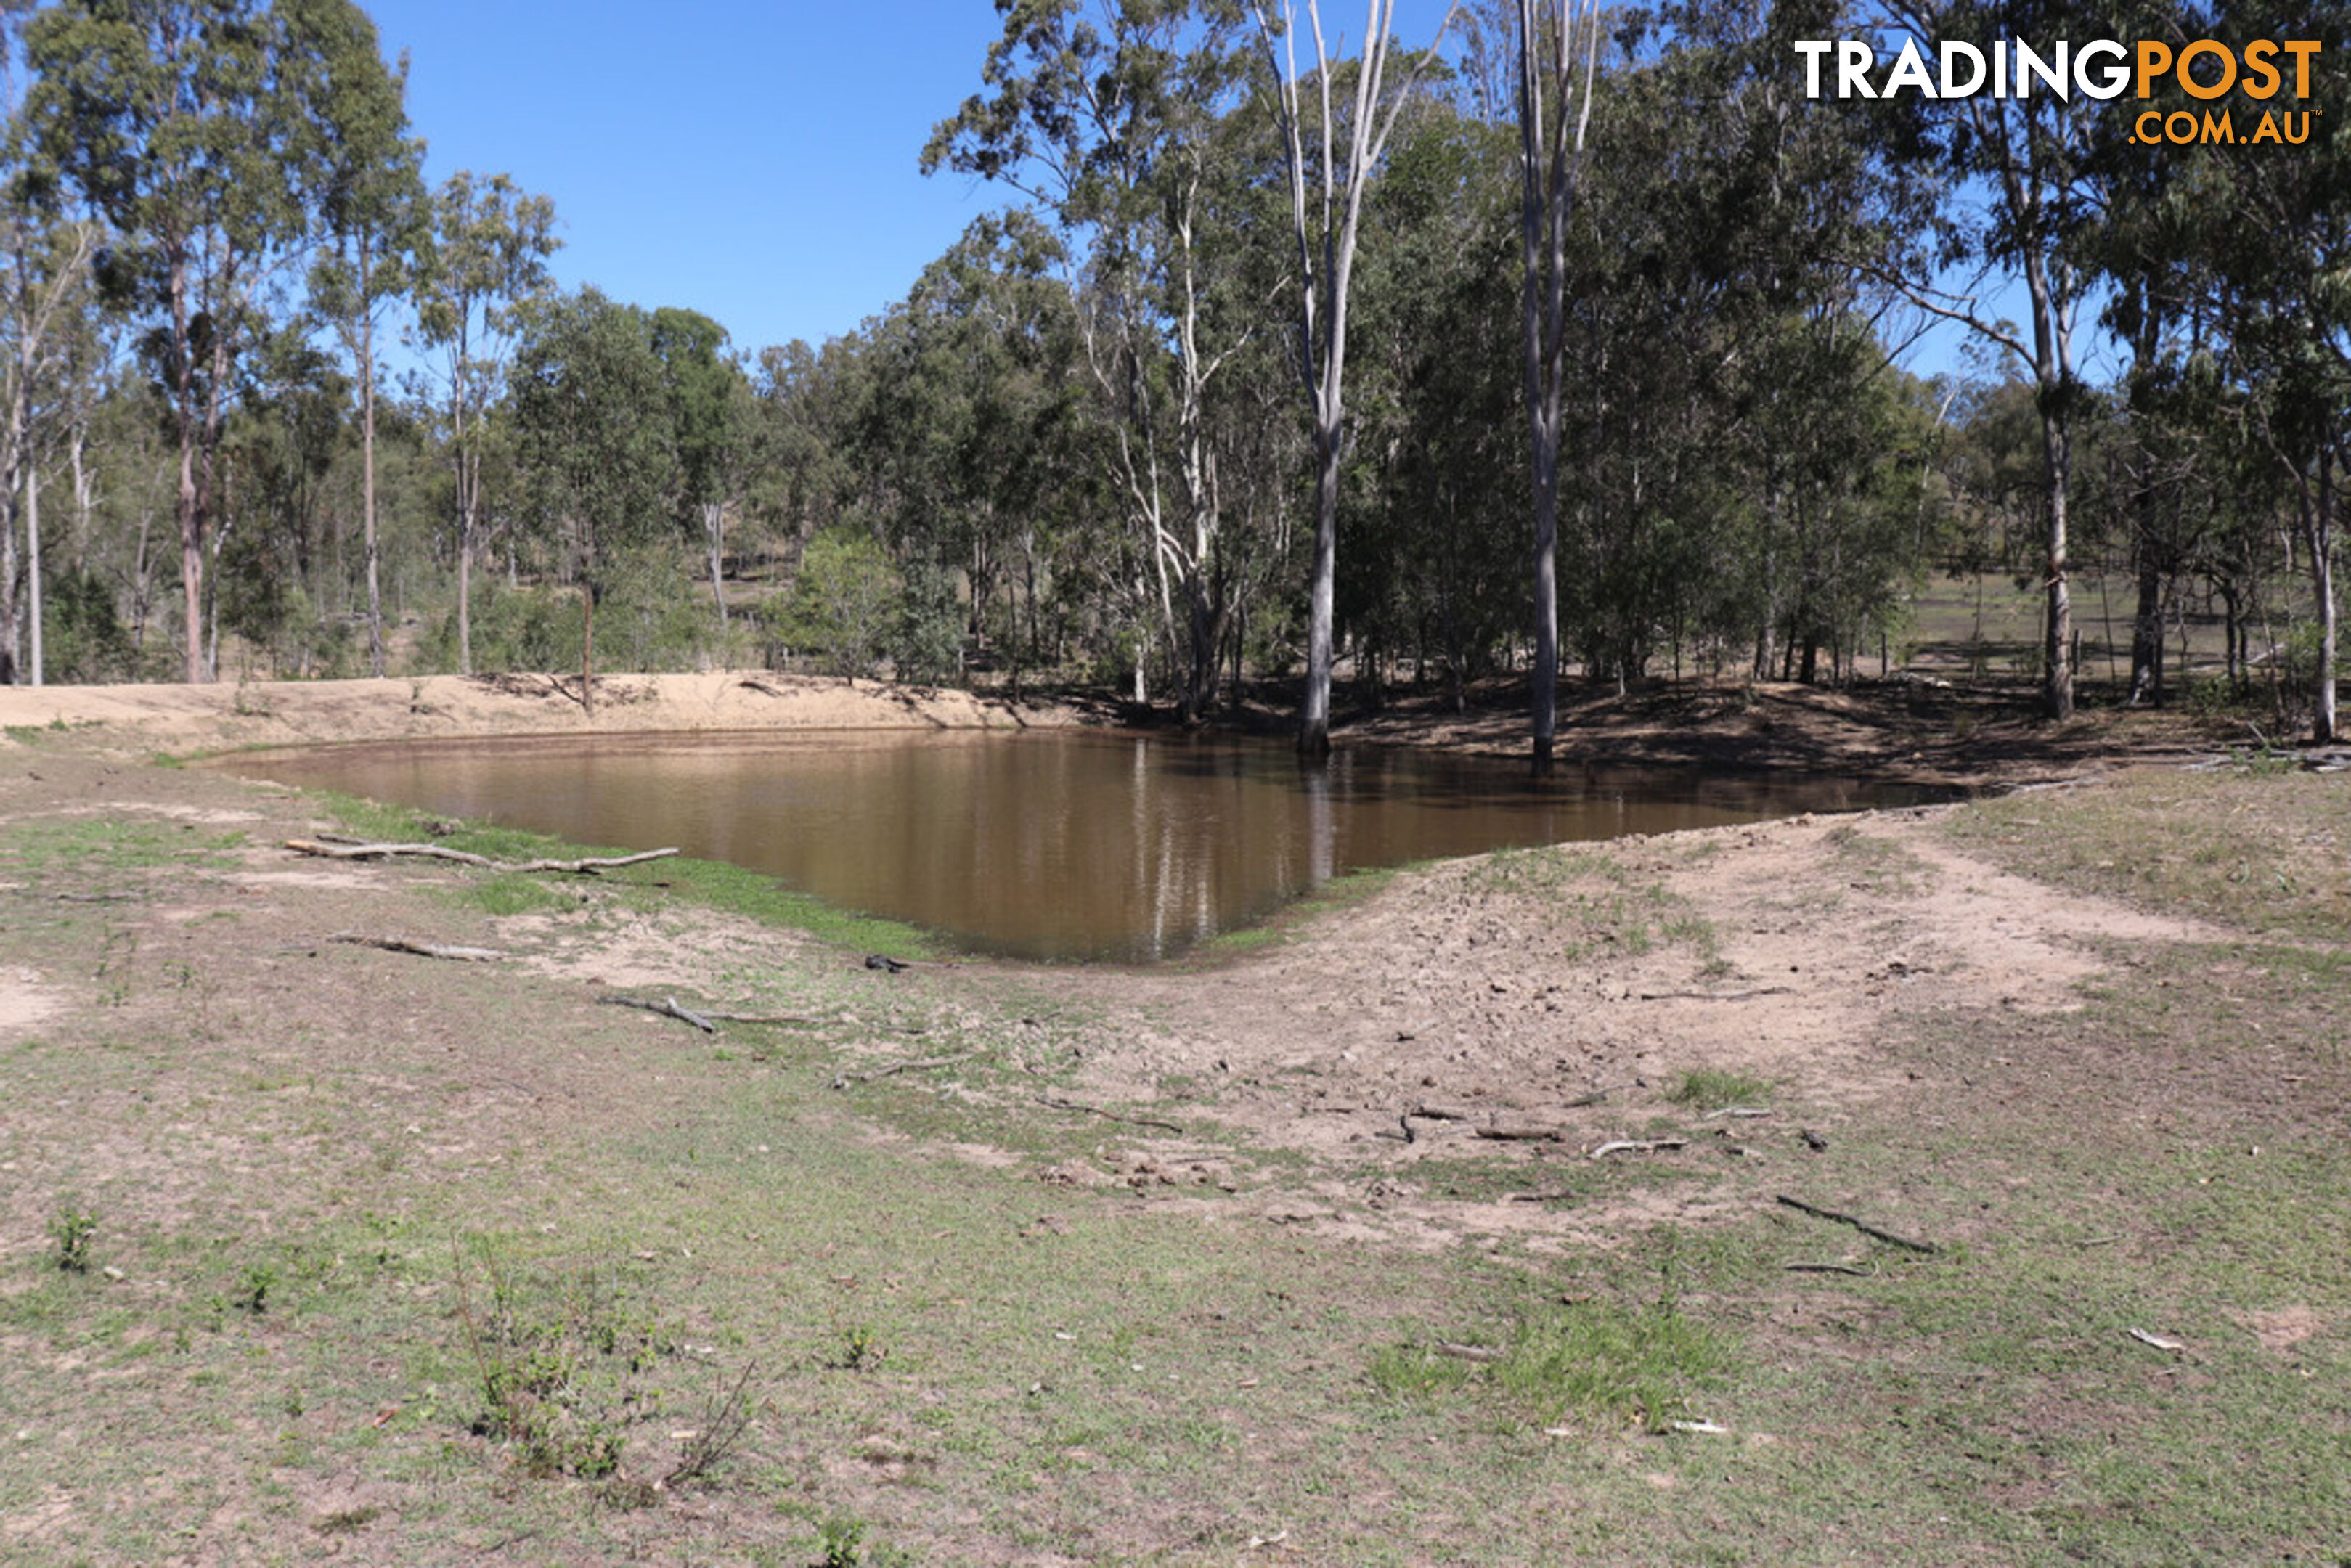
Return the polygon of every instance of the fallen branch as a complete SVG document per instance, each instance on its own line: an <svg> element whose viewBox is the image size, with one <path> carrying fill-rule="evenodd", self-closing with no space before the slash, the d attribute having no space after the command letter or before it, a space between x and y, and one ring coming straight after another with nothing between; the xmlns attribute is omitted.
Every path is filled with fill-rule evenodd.
<svg viewBox="0 0 2351 1568"><path fill-rule="evenodd" d="M1588 1158L1596 1160L1607 1155L1619 1153L1650 1153L1677 1149L1687 1146L1687 1140L1677 1138L1654 1140L1620 1140L1605 1143L1590 1152Z"/></svg>
<svg viewBox="0 0 2351 1568"><path fill-rule="evenodd" d="M1824 1220L1847 1225L1872 1238L1906 1249L1927 1255L1938 1255L1942 1249L1936 1244L1906 1238L1875 1227L1851 1215L1819 1207L1786 1195L1780 1195L1777 1199L1780 1204Z"/></svg>
<svg viewBox="0 0 2351 1568"><path fill-rule="evenodd" d="M1506 1353L1501 1349L1440 1341L1433 1343L1431 1348L1435 1353L1457 1359L1483 1364L1496 1363L1504 1359Z"/></svg>
<svg viewBox="0 0 2351 1568"><path fill-rule="evenodd" d="M1565 1200L1577 1196L1572 1189L1560 1188L1508 1194L1505 1201L1529 1203Z"/></svg>
<svg viewBox="0 0 2351 1568"><path fill-rule="evenodd" d="M1647 1001L1668 999L1691 999L1708 1001L1740 1001L1760 997L1790 993L1791 988L1784 986L1770 986L1727 992L1718 992L1686 990L1638 993L1638 999Z"/></svg>
<svg viewBox="0 0 2351 1568"><path fill-rule="evenodd" d="M483 855L436 844L374 842L339 844L318 839L286 840L285 848L298 853L337 860L356 860L403 855L442 859L507 873L544 873L590 874L604 870L677 855L681 851L672 847L613 857L587 857L570 861L539 860L523 862L500 862Z"/></svg>
<svg viewBox="0 0 2351 1568"><path fill-rule="evenodd" d="M721 1012L711 1012L701 1015L716 1022L810 1027L819 1027L823 1020L798 1015L752 1015Z"/></svg>
<svg viewBox="0 0 2351 1568"><path fill-rule="evenodd" d="M1730 1106L1709 1112L1699 1117L1700 1121L1715 1119L1719 1117L1732 1118L1758 1118L1770 1116L1774 1113L1771 1109L1741 1106Z"/></svg>
<svg viewBox="0 0 2351 1568"><path fill-rule="evenodd" d="M2132 1339L2160 1351L2176 1354L2185 1351L2187 1347L2183 1342L2174 1339L2151 1333L2133 1326L2126 1331Z"/></svg>
<svg viewBox="0 0 2351 1568"><path fill-rule="evenodd" d="M401 936L378 936L349 932L337 932L327 936L329 942L360 946L439 959L472 962L501 960L509 956L499 950L479 947L441 945Z"/></svg>
<svg viewBox="0 0 2351 1568"><path fill-rule="evenodd" d="M1179 1136L1185 1135L1185 1128L1173 1124L1151 1118L1128 1116L1093 1106L1049 1095L1040 1094L1037 1102L1050 1108L1092 1114L1119 1123L1161 1129Z"/></svg>
<svg viewBox="0 0 2351 1568"><path fill-rule="evenodd" d="M902 1061L867 1072L854 1074L843 1073L836 1075L831 1086L838 1091L851 1084L872 1082L904 1071L929 1070L955 1064L979 1055L979 1051L976 1050L939 1058Z"/></svg>
<svg viewBox="0 0 2351 1568"><path fill-rule="evenodd" d="M1522 1117L1508 1118L1499 1116L1494 1120L1473 1128L1474 1135L1479 1138L1497 1141L1562 1141L1562 1129L1555 1124Z"/></svg>
<svg viewBox="0 0 2351 1568"><path fill-rule="evenodd" d="M1785 1265L1785 1272L1834 1273L1866 1278L1874 1276L1876 1271L1874 1268L1866 1269L1848 1264L1830 1262L1800 1262Z"/></svg>
<svg viewBox="0 0 2351 1568"><path fill-rule="evenodd" d="M664 997L658 1002L619 994L605 994L595 998L600 1004L627 1006L683 1021L706 1033L717 1033L716 1023L708 1017L680 1007L672 997Z"/></svg>

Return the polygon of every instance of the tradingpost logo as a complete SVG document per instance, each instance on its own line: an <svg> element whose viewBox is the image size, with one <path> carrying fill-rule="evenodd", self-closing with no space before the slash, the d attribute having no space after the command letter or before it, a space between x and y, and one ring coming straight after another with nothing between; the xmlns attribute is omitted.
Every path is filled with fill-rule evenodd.
<svg viewBox="0 0 2351 1568"><path fill-rule="evenodd" d="M2238 49L2209 37L2175 47L2160 40L2056 42L2053 49L2038 49L2021 39L1998 39L1986 47L1956 39L1938 42L1931 65L1917 39L1905 39L1891 63L1881 70L1876 47L1865 39L1800 39L1793 47L1802 60L1807 97L1817 99L1832 89L1837 99L1890 99L1906 92L1926 99L2027 98L2042 92L2069 102L2074 94L2100 101L2129 98L2145 106L2168 79L2205 109L2140 108L2132 126L2135 142L2176 144L2306 143L2314 110L2289 109L2282 100L2290 89L2294 103L2307 104L2321 42L2311 39L2262 39ZM2241 125L2234 110L2217 101L2237 92L2258 104L2258 120Z"/></svg>

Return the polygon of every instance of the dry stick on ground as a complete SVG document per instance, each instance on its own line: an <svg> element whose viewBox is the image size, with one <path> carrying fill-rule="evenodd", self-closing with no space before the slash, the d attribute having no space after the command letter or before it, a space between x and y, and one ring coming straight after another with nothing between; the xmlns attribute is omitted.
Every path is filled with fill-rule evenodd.
<svg viewBox="0 0 2351 1568"><path fill-rule="evenodd" d="M1691 999L1711 1001L1740 1001L1765 996L1788 994L1792 988L1784 986L1771 986L1727 992L1684 990L1638 993L1638 999L1647 1001L1668 999Z"/></svg>
<svg viewBox="0 0 2351 1568"><path fill-rule="evenodd" d="M1785 1271L1799 1272L1834 1273L1861 1277L1871 1277L1877 1271L1874 1269L1866 1269L1848 1264L1830 1262L1797 1262L1785 1265Z"/></svg>
<svg viewBox="0 0 2351 1568"><path fill-rule="evenodd" d="M1786 1195L1779 1195L1777 1200L1780 1204L1822 1219L1847 1225L1872 1238L1903 1249L1927 1255L1938 1255L1942 1249L1938 1245L1906 1238L1873 1226L1851 1215L1817 1207Z"/></svg>
<svg viewBox="0 0 2351 1568"><path fill-rule="evenodd" d="M1652 1153L1679 1149L1687 1146L1687 1140L1676 1138L1653 1140L1619 1140L1604 1143L1590 1152L1587 1157L1596 1160L1613 1154L1625 1153Z"/></svg>
<svg viewBox="0 0 2351 1568"><path fill-rule="evenodd" d="M501 960L509 956L502 951L489 948L434 944L402 936L379 936L350 932L337 932L325 938L328 942L368 946L393 952L406 953L438 959L474 962Z"/></svg>
<svg viewBox="0 0 2351 1568"><path fill-rule="evenodd" d="M717 1033L716 1025L708 1017L680 1007L673 998L665 997L657 1002L619 994L604 994L595 998L599 1004L627 1006L684 1021L706 1033Z"/></svg>
<svg viewBox="0 0 2351 1568"><path fill-rule="evenodd" d="M842 1073L836 1076L831 1086L837 1090L843 1089L849 1084L867 1082L904 1071L935 1069L955 1064L980 1055L981 1051L975 1050L939 1058L898 1062L869 1072L852 1074Z"/></svg>
<svg viewBox="0 0 2351 1568"><path fill-rule="evenodd" d="M298 853L339 860L353 860L407 855L446 860L507 873L549 873L584 874L680 854L674 846L615 857L588 857L570 861L543 860L514 863L436 844L371 842L344 845L316 840L287 840L284 847Z"/></svg>
<svg viewBox="0 0 2351 1568"><path fill-rule="evenodd" d="M1431 1347L1436 1353L1457 1359L1483 1364L1496 1363L1504 1359L1506 1353L1500 1349L1439 1341L1434 1342Z"/></svg>
<svg viewBox="0 0 2351 1568"><path fill-rule="evenodd" d="M1040 1094L1037 1102L1050 1108L1092 1114L1119 1123L1161 1129L1179 1136L1185 1135L1185 1128L1173 1124L1150 1118L1127 1116L1093 1106L1049 1095Z"/></svg>

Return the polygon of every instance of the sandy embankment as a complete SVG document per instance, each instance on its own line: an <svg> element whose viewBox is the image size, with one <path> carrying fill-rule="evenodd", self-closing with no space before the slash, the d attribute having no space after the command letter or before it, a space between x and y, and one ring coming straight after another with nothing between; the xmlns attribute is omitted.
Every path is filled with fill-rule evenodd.
<svg viewBox="0 0 2351 1568"><path fill-rule="evenodd" d="M1082 722L1080 711L1065 705L1014 704L958 690L917 688L749 671L598 676L592 716L579 702L579 679L516 674L303 682L224 682L204 686L142 685L0 688L0 727L101 723L137 744L161 748L202 748L517 734L902 727L925 728L1056 727Z"/></svg>

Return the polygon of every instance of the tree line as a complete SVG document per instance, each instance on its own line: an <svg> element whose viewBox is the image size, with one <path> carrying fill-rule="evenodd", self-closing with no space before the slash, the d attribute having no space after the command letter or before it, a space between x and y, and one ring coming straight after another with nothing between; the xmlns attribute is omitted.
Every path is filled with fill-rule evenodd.
<svg viewBox="0 0 2351 1568"><path fill-rule="evenodd" d="M554 287L554 204L496 173L426 183L397 68L350 0L21 0L6 6L6 179L0 204L0 679L217 678L225 664L306 674L778 662L924 681L1090 679L1206 720L1255 676L1302 674L1301 747L1327 747L1334 670L1367 702L1405 682L1466 694L1497 671L1530 674L1534 758L1549 757L1559 672L1624 685L1666 672L1834 681L1905 637L1911 598L1932 570L2006 571L2043 599L2036 675L2050 715L2075 704L2074 577L2084 562L2134 585L2127 701L2173 695L2166 637L2191 602L2221 607L2231 682L2285 681L2333 737L2336 536L2351 403L2351 128L2335 110L2345 17L2335 5L1693 3L1604 10L1591 0L1464 0L1429 38L1398 37L1385 0L1343 41L1312 0L998 0L1004 31L919 154L926 172L985 183L1005 197L875 318L821 345L740 346L708 315ZM2137 99L1808 93L1801 43L1851 37L1890 62L1905 39L2150 39L2189 61ZM2315 41L2306 96L2260 98L2205 39ZM2147 139L2152 121L2303 115L2298 141ZM1979 373L1921 379L1900 368L1908 339L1929 321L1966 333Z"/></svg>

